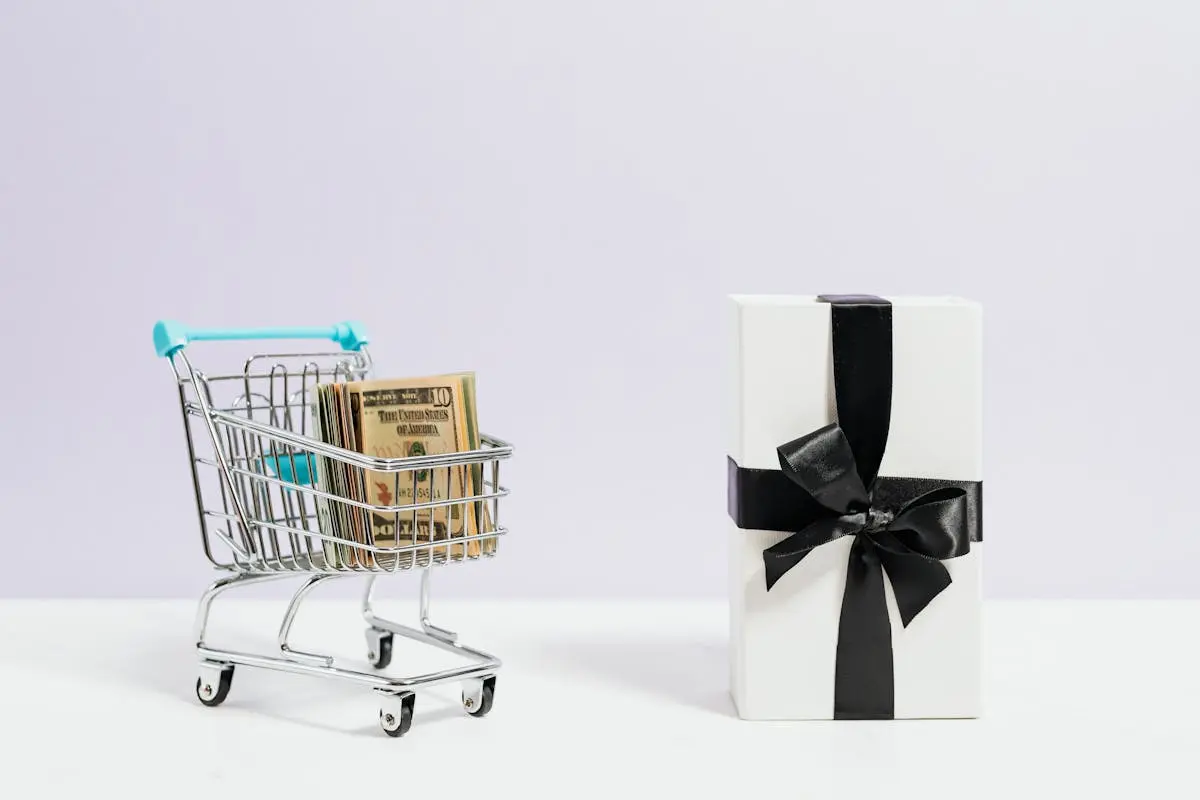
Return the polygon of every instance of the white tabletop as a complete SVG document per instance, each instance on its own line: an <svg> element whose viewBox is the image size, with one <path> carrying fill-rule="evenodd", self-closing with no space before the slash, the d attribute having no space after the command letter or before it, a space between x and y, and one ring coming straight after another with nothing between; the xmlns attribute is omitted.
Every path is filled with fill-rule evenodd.
<svg viewBox="0 0 1200 800"><path fill-rule="evenodd" d="M380 798L415 791L426 797L478 796L485 791L507 789L515 796L593 797L618 792L763 798L824 797L918 798L1033 797L1195 797L1192 765L1200 742L1199 603L987 603L984 719L967 721L750 723L737 719L727 692L726 610L722 603L434 603L434 622L458 630L465 640L503 658L493 713L480 721L462 713L456 686L433 688L418 695L413 729L402 739L389 739L378 729L376 697L355 685L239 667L225 705L206 709L195 700L190 601L8 601L0 605L0 794L23 798L116 786L134 796L174 797L214 790L234 796L296 790L311 798L326 790ZM361 662L365 645L353 603L314 599L295 625L296 646L322 647ZM220 600L213 617L212 644L271 647L282 602ZM394 668L425 664L397 640Z"/></svg>

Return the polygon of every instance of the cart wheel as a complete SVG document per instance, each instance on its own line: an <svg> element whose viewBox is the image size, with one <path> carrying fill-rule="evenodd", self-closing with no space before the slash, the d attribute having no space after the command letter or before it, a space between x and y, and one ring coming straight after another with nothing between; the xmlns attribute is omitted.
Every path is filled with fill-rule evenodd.
<svg viewBox="0 0 1200 800"><path fill-rule="evenodd" d="M368 659L375 668L384 669L389 666L392 658L394 635L390 632L372 628L367 630L366 634L368 645Z"/></svg>
<svg viewBox="0 0 1200 800"><path fill-rule="evenodd" d="M218 706L226 699L231 687L233 672L233 666L228 666L220 670L218 679L214 687L212 679L206 675L202 676L197 679L195 691L198 698L202 704L212 707Z"/></svg>
<svg viewBox="0 0 1200 800"><path fill-rule="evenodd" d="M464 692L463 701L464 707L471 716L482 718L489 713L493 705L496 677L490 676L483 679L481 690L477 696L473 697Z"/></svg>
<svg viewBox="0 0 1200 800"><path fill-rule="evenodd" d="M381 708L379 714L380 726L389 737L400 737L407 733L411 726L414 712L415 700L415 694L409 692L399 696L400 703L390 703Z"/></svg>

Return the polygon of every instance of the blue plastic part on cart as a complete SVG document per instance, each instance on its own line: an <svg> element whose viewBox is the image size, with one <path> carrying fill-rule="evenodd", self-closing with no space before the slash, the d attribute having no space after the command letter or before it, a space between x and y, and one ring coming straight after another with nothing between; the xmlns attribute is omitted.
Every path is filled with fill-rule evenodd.
<svg viewBox="0 0 1200 800"><path fill-rule="evenodd" d="M161 357L171 356L193 341L288 339L322 339L335 341L345 350L357 351L370 342L364 326L356 322L344 322L325 327L288 327L241 329L193 329L172 321L160 320L155 324L153 333L156 352Z"/></svg>
<svg viewBox="0 0 1200 800"><path fill-rule="evenodd" d="M310 461L317 456L310 454L297 454L294 458L290 456L281 456L277 458L273 456L267 456L262 459L269 473L281 480L290 483L303 486L314 484L312 472L316 465L310 466Z"/></svg>

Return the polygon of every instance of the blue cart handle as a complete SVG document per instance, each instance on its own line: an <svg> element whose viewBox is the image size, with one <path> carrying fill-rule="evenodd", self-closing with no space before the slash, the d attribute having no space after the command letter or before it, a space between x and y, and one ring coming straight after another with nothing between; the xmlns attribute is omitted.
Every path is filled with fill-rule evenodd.
<svg viewBox="0 0 1200 800"><path fill-rule="evenodd" d="M156 353L161 357L170 356L194 341L289 339L322 339L335 341L345 350L358 350L369 342L368 335L361 324L354 322L345 322L326 327L291 327L240 329L201 329L189 328L179 323L170 321L159 321L155 324L153 334Z"/></svg>

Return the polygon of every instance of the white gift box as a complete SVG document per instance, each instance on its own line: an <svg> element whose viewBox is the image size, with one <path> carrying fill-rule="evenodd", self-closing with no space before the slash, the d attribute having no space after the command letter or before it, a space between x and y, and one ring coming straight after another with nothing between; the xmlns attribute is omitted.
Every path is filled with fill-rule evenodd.
<svg viewBox="0 0 1200 800"><path fill-rule="evenodd" d="M762 551L789 536L789 531L742 530L730 518L732 693L739 715L746 720L834 719L835 658L849 553L854 536L845 536L814 549L767 591ZM982 309L976 302L944 297L887 297L892 306L892 419L879 475L969 482L982 481L981 357ZM830 304L812 296L762 296L732 295L732 413L729 457L741 468L779 470L776 447L836 421L834 392ZM891 630L894 672L894 718L970 718L981 714L981 542L975 541L967 554L943 561L953 582L904 628L890 582L884 579Z"/></svg>

